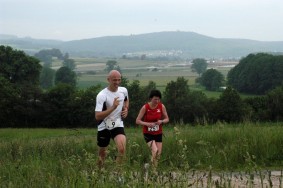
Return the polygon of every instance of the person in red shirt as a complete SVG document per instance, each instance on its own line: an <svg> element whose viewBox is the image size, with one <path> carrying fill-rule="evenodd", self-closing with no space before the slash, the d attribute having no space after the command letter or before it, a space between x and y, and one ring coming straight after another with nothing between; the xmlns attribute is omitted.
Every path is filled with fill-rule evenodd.
<svg viewBox="0 0 283 188"><path fill-rule="evenodd" d="M169 118L167 113L166 108L161 102L161 92L158 90L152 90L149 95L149 102L142 106L136 119L136 124L144 126L143 127L143 132L144 138L148 146L150 147L151 151L151 161L154 167L157 167L158 161L160 157L162 150L162 125L169 122Z"/></svg>

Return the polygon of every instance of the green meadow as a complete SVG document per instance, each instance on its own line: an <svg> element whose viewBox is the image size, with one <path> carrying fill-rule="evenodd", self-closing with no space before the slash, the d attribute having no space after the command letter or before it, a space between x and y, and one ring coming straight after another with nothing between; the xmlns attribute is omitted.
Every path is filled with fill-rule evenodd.
<svg viewBox="0 0 283 188"><path fill-rule="evenodd" d="M283 123L237 124L230 125L219 123L215 125L196 126L177 124L179 125L167 125L164 130L163 141L163 152L157 169L152 169L150 165L150 152L143 139L141 127L126 128L127 139L126 158L123 164L115 164L116 151L113 141L111 141L104 169L98 169L96 165L98 148L96 144L96 128L88 129L0 129L0 187L7 187L136 187L237 187L241 185L245 187L278 187L282 185L283 153ZM272 175L275 170L279 175Z"/></svg>

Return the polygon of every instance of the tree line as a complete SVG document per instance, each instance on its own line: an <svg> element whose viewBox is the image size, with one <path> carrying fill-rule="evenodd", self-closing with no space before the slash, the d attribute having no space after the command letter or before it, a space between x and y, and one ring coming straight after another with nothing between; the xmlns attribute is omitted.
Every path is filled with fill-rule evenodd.
<svg viewBox="0 0 283 188"><path fill-rule="evenodd" d="M40 85L40 78L43 68L36 57L28 56L24 52L15 50L10 47L0 46L0 127L44 127L53 128L66 127L70 128L81 127L96 127L96 122L94 115L94 111L96 100L96 94L102 89L100 85L93 86L86 89L78 89L75 83L67 82L59 77L55 85L47 89L43 89ZM230 86L225 89L218 99L208 98L202 91L191 91L188 84L188 80L183 77L178 77L176 80L169 82L166 86L162 96L162 100L166 107L172 123L197 124L213 124L219 121L231 123L237 122L252 121L256 122L261 121L266 122L283 120L283 84L279 85L270 90L264 95L242 99L237 90ZM135 119L141 106L147 102L149 90L156 88L156 83L152 80L145 86L140 86L140 82L137 79L130 83L126 77L122 77L122 85L128 88L130 100L130 108L128 117L124 120L127 126L135 126ZM62 69L68 70L67 73L63 71L62 76L73 72L65 65ZM55 74L58 74L58 69Z"/></svg>
<svg viewBox="0 0 283 188"><path fill-rule="evenodd" d="M236 89L240 92L254 94L265 94L269 91L275 88L283 83L283 55L277 55L277 56L265 53L259 53L257 54L250 54L246 57L240 60L239 64L237 66L230 70L227 76L227 81L229 85Z"/></svg>

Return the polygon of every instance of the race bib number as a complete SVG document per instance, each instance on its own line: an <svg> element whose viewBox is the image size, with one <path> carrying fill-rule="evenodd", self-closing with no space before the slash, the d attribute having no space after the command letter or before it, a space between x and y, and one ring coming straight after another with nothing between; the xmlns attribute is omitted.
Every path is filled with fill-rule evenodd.
<svg viewBox="0 0 283 188"><path fill-rule="evenodd" d="M148 131L152 132L160 130L159 129L159 125L155 125L154 127L148 127Z"/></svg>
<svg viewBox="0 0 283 188"><path fill-rule="evenodd" d="M108 129L112 129L116 127L119 127L120 125L121 120L119 119L115 120L107 119L106 122L106 128Z"/></svg>

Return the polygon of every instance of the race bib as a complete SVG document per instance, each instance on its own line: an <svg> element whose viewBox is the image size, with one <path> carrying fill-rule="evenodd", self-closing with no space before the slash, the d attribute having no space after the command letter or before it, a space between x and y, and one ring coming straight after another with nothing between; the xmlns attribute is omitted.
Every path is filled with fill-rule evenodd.
<svg viewBox="0 0 283 188"><path fill-rule="evenodd" d="M110 130L116 127L119 127L120 125L121 120L119 119L115 120L107 119L105 123L106 123L106 128Z"/></svg>
<svg viewBox="0 0 283 188"><path fill-rule="evenodd" d="M160 130L159 129L159 125L155 125L154 127L148 127L148 131L152 132Z"/></svg>

